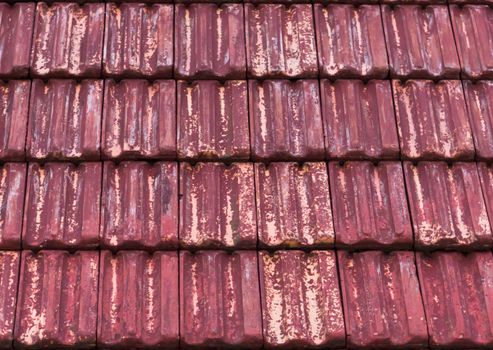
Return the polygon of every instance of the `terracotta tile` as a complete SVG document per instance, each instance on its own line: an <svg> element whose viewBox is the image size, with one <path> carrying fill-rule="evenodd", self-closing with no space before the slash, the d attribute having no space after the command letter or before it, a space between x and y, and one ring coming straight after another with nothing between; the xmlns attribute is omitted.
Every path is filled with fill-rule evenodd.
<svg viewBox="0 0 493 350"><path fill-rule="evenodd" d="M332 159L399 159L399 144L390 82L385 80L371 80L366 83L358 80L337 80L333 82L323 79L321 83L321 104L327 148L327 156Z"/></svg>
<svg viewBox="0 0 493 350"><path fill-rule="evenodd" d="M0 254L0 312L2 315L0 322L0 349L12 349L13 333L17 296L19 272L20 253L11 251L2 251Z"/></svg>
<svg viewBox="0 0 493 350"><path fill-rule="evenodd" d="M337 162L329 162L329 169L335 233L336 237L336 246L358 249L412 249L413 243L413 235L406 195L402 166L400 162L379 162L377 166L369 162L356 162L352 161L341 165Z"/></svg>
<svg viewBox="0 0 493 350"><path fill-rule="evenodd" d="M185 251L180 251L180 314L181 348L214 348L218 347L254 349L262 347L262 327L257 255L255 251L234 252L230 254L223 251L202 251L195 254Z"/></svg>
<svg viewBox="0 0 493 350"><path fill-rule="evenodd" d="M156 252L152 254L142 251L121 251L114 255L107 251L102 251L99 287L98 330L98 348L160 348L177 348L179 339L178 258L178 252Z"/></svg>
<svg viewBox="0 0 493 350"><path fill-rule="evenodd" d="M183 81L178 81L177 85L178 123L178 155L179 159L208 160L247 160L250 154L247 94L247 81L232 80L222 83L210 80L203 80L190 83Z"/></svg>
<svg viewBox="0 0 493 350"><path fill-rule="evenodd" d="M481 4L492 5L493 3L493 1L491 0L448 0L449 4L465 5L472 4Z"/></svg>
<svg viewBox="0 0 493 350"><path fill-rule="evenodd" d="M180 245L187 249L199 249L222 248L236 249L241 248L255 249L257 244L257 228L256 224L254 174L252 163L234 163L230 165L225 165L221 163L199 163L194 166L187 163L180 163Z"/></svg>
<svg viewBox="0 0 493 350"><path fill-rule="evenodd" d="M135 161L131 162L126 161L119 164L105 161L103 172L103 189L101 219L101 244L103 248L116 250L125 249L143 249L150 250L173 249L178 247L178 168L176 162L161 162L151 163Z"/></svg>
<svg viewBox="0 0 493 350"><path fill-rule="evenodd" d="M332 247L334 243L334 232L332 220L329 185L326 164L321 162L317 163L304 163L301 167L296 163L289 163L255 164L255 172L258 228L259 244L266 248L280 248L303 247L311 248L320 247Z"/></svg>
<svg viewBox="0 0 493 350"><path fill-rule="evenodd" d="M493 218L493 164L482 163L477 163L477 165L482 192L484 199L488 216L489 218Z"/></svg>
<svg viewBox="0 0 493 350"><path fill-rule="evenodd" d="M138 79L130 79L117 82L113 80L105 80L102 135L102 158L107 159L174 159L176 155L176 85L174 80L158 80L151 82Z"/></svg>
<svg viewBox="0 0 493 350"><path fill-rule="evenodd" d="M408 159L433 160L441 159L462 160L472 160L475 154L474 144L461 82L457 80L443 80L436 83L430 80L411 80L404 82L393 80L394 98L402 157Z"/></svg>

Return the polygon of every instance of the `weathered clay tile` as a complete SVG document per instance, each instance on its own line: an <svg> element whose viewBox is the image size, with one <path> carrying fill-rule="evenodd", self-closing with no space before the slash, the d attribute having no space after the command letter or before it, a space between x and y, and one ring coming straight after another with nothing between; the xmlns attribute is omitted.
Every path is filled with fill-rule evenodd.
<svg viewBox="0 0 493 350"><path fill-rule="evenodd" d="M379 162L376 166L370 162L356 162L352 161L341 165L337 162L329 162L329 171L331 188L336 246L360 249L380 249L384 248L397 249L411 249L413 245L413 236L406 196L402 166L400 162Z"/></svg>
<svg viewBox="0 0 493 350"><path fill-rule="evenodd" d="M415 165L409 162L404 162L404 169L415 239L415 246L420 249L450 249L465 250L490 248L492 244L492 234L476 165L475 163L455 163L450 166L443 162L420 162Z"/></svg>
<svg viewBox="0 0 493 350"><path fill-rule="evenodd" d="M301 166L296 163L278 162L267 165L260 163L255 163L255 181L256 193L259 243L262 247L271 248L306 247L310 248L321 247L332 247L334 243L334 232L332 218L328 177L326 164L321 162L317 163L305 163Z"/></svg>
<svg viewBox="0 0 493 350"><path fill-rule="evenodd" d="M182 159L207 160L244 160L249 158L250 153L247 95L247 81L232 80L222 83L210 80L203 80L190 83L183 81L177 82L178 157Z"/></svg>
<svg viewBox="0 0 493 350"><path fill-rule="evenodd" d="M320 107L319 86L317 80L299 80L295 81L283 80L267 80L262 82L249 80L249 89L250 136L252 151L252 157L256 160L322 160L325 156L324 137Z"/></svg>
<svg viewBox="0 0 493 350"><path fill-rule="evenodd" d="M248 68L248 76L255 78L293 78L297 77L310 78L316 77L318 73L315 37L312 6L308 4L295 4L291 5L279 4L245 4L246 28L246 45Z"/></svg>
<svg viewBox="0 0 493 350"><path fill-rule="evenodd" d="M318 58L320 75L324 77L347 78L362 78L366 79L377 78L385 78L388 73L388 63L379 5L365 5L357 6L351 5L331 4L327 6L315 4L315 20L317 35Z"/></svg>
<svg viewBox="0 0 493 350"><path fill-rule="evenodd" d="M103 172L103 189L101 219L101 247L111 249L144 249L155 250L178 247L178 173L177 164L173 162L161 162L151 163L135 161L117 164L110 162L105 162Z"/></svg>
<svg viewBox="0 0 493 350"><path fill-rule="evenodd" d="M237 79L244 78L246 74L244 15L242 4L221 4L205 3L203 4L192 4L188 5L180 4L175 5L175 53L174 72L176 77L186 79L212 79L216 78L227 79Z"/></svg>
<svg viewBox="0 0 493 350"><path fill-rule="evenodd" d="M465 255L455 252L436 252L432 254L417 253L417 265L430 338L430 348L464 349L493 348L493 323L491 319L493 312L493 257L491 252L476 252Z"/></svg>
<svg viewBox="0 0 493 350"><path fill-rule="evenodd" d="M145 158L166 159L174 159L176 155L176 87L175 82L171 80L159 80L151 82L138 79L130 79L117 82L113 80L105 80L102 135L102 158L107 159L141 159Z"/></svg>
<svg viewBox="0 0 493 350"><path fill-rule="evenodd" d="M100 153L101 122L103 103L103 80L84 80L80 81L55 79L44 82L40 80L33 80L31 93L29 115L29 124L26 148L27 158L33 160L72 160L76 161L87 160L99 160Z"/></svg>
<svg viewBox="0 0 493 350"><path fill-rule="evenodd" d="M426 320L419 286L415 263L414 253L410 251L385 253L377 251L369 251L358 253L351 253L343 251L337 251L340 275L348 344L348 348L383 349L425 348L428 344L428 336Z"/></svg>
<svg viewBox="0 0 493 350"><path fill-rule="evenodd" d="M16 300L17 296L18 284L20 253L12 251L2 251L0 254L0 313L2 317L0 320L0 349L12 349L13 333L15 314Z"/></svg>
<svg viewBox="0 0 493 350"><path fill-rule="evenodd" d="M24 219L22 236L23 248L38 249L44 248L49 249L85 249L97 247L99 242L99 225L102 167L100 163L84 163L77 165L66 163L47 163L43 165L36 163L30 163L28 170Z"/></svg>
<svg viewBox="0 0 493 350"><path fill-rule="evenodd" d="M399 159L399 144L390 82L385 80L371 80L366 83L359 80L337 80L333 82L323 79L320 84L322 113L327 147L327 156L332 159Z"/></svg>
<svg viewBox="0 0 493 350"><path fill-rule="evenodd" d="M315 251L308 253L295 250L271 252L260 251L260 283L263 319L264 339L265 348L278 348L343 347L345 343L345 330L336 263L336 254L332 251Z"/></svg>
<svg viewBox="0 0 493 350"><path fill-rule="evenodd" d="M81 251L71 254L65 251L44 250L36 254L30 251L24 250L22 254L14 338L14 347L19 348L87 348L94 347L96 342L97 304L99 260L99 251Z"/></svg>
<svg viewBox="0 0 493 350"><path fill-rule="evenodd" d="M382 8L383 14L383 21L386 37L387 50L389 55L390 75L394 78L413 78L438 79L459 78L460 68L452 28L449 17L447 6L443 5L431 5L427 6L413 5L399 5L392 7L385 4Z"/></svg>
<svg viewBox="0 0 493 350"><path fill-rule="evenodd" d="M262 347L262 328L257 251L237 251L230 254L223 251L200 251L195 254L185 251L180 251L180 319L181 347L186 348L204 348L229 347L253 349Z"/></svg>
<svg viewBox="0 0 493 350"><path fill-rule="evenodd" d="M30 89L31 83L26 80L11 80L7 82L0 81L0 160L5 161L13 160L13 161L25 160L25 148L28 120L28 116Z"/></svg>
<svg viewBox="0 0 493 350"><path fill-rule="evenodd" d="M182 247L195 249L214 248L244 248L255 249L257 245L257 237L254 176L253 163L234 163L230 165L225 165L221 163L199 163L194 166L187 163L180 163L180 243Z"/></svg>
<svg viewBox="0 0 493 350"><path fill-rule="evenodd" d="M121 251L114 255L108 251L102 251L99 286L98 327L98 348L109 348L131 349L140 348L177 348L179 339L178 260L178 252L156 252L152 255L143 251Z"/></svg>
<svg viewBox="0 0 493 350"><path fill-rule="evenodd" d="M4 3L0 3L0 63L0 78L22 78L27 77L29 71L30 61L30 55L34 22L35 3L16 3L12 4Z"/></svg>
<svg viewBox="0 0 493 350"><path fill-rule="evenodd" d="M174 10L172 4L157 4L147 5L143 3L123 3L118 5L114 3L108 3L106 9L105 38L103 58L103 72L106 76L117 77L140 77L167 78L172 76L173 70L173 22Z"/></svg>
<svg viewBox="0 0 493 350"><path fill-rule="evenodd" d="M38 77L99 77L101 70L104 29L104 13L105 7L104 3L88 3L81 5L74 3L54 3L50 5L42 1L37 4L33 46L31 56L31 75Z"/></svg>
<svg viewBox="0 0 493 350"><path fill-rule="evenodd" d="M4 250L9 249L19 249L21 246L21 236L22 224L26 177L26 164L18 163L6 163L0 166L0 249Z"/></svg>
<svg viewBox="0 0 493 350"><path fill-rule="evenodd" d="M411 80L404 82L393 80L394 99L402 157L408 159L434 160L438 159L469 160L474 158L475 152L474 144L461 82L457 80L443 80L436 83L430 80Z"/></svg>
<svg viewBox="0 0 493 350"><path fill-rule="evenodd" d="M489 218L493 218L493 164L489 164L480 162L478 162L477 165L481 186L487 212Z"/></svg>
<svg viewBox="0 0 493 350"><path fill-rule="evenodd" d="M486 5L467 5L460 7L453 5L450 8L452 23L456 40L461 66L461 77L471 79L493 79L493 8Z"/></svg>

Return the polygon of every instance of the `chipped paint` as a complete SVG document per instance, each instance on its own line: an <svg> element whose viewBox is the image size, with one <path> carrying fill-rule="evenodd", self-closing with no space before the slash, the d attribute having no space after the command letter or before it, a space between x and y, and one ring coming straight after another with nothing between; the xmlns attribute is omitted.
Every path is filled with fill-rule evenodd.
<svg viewBox="0 0 493 350"><path fill-rule="evenodd" d="M26 169L26 165L19 163L6 163L0 166L0 248L4 250L7 249L19 249L21 245L21 232L25 189Z"/></svg>
<svg viewBox="0 0 493 350"><path fill-rule="evenodd" d="M12 346L15 312L15 308L17 295L19 270L20 253L11 251L2 251L0 254L0 306L0 348L6 349L10 349Z"/></svg>

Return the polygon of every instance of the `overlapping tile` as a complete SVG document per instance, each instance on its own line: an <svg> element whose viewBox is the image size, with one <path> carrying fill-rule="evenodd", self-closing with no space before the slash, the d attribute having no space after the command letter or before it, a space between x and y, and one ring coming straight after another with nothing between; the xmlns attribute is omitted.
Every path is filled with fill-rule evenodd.
<svg viewBox="0 0 493 350"><path fill-rule="evenodd" d="M493 165L490 163L485 163L481 162L476 164L477 165L481 186L482 191L489 219L493 218Z"/></svg>
<svg viewBox="0 0 493 350"><path fill-rule="evenodd" d="M2 251L0 254L0 312L2 316L0 320L0 349L12 349L13 334L15 318L15 312L17 297L19 271L20 253L11 251Z"/></svg>

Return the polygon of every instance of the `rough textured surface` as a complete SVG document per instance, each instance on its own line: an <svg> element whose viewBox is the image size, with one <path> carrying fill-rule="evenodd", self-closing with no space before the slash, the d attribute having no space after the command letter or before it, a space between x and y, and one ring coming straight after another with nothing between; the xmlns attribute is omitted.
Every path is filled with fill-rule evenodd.
<svg viewBox="0 0 493 350"><path fill-rule="evenodd" d="M379 162L377 166L369 162L347 162L341 165L337 162L329 162L329 170L336 242L336 247L346 247L358 249L412 249L413 243L413 236L406 196L402 166L400 162Z"/></svg>
<svg viewBox="0 0 493 350"><path fill-rule="evenodd" d="M382 80L371 80L366 83L356 80L337 80L333 82L325 79L320 82L322 112L327 149L327 157L334 159L399 159L399 144L390 82Z"/></svg>
<svg viewBox="0 0 493 350"><path fill-rule="evenodd" d="M349 348L386 348L390 349L403 348L425 348L428 344L428 335L425 315L419 287L413 252L400 252L384 253L376 251L370 251L353 254L338 250L338 260L341 273L341 284L348 343Z"/></svg>
<svg viewBox="0 0 493 350"><path fill-rule="evenodd" d="M122 251L114 255L107 251L101 251L101 265L99 285L98 328L98 346L102 348L176 348L179 340L178 259L178 252L157 252L151 255L142 251Z"/></svg>
<svg viewBox="0 0 493 350"><path fill-rule="evenodd" d="M154 163L125 161L117 165L111 162L104 162L104 168L101 219L101 244L103 248L116 250L125 249L142 249L155 250L176 248L178 243L178 165L173 162L158 162Z"/></svg>
<svg viewBox="0 0 493 350"><path fill-rule="evenodd" d="M29 251L22 251L18 299L17 305L14 343L15 347L34 348L60 348L64 347L83 348L94 347L96 342L97 296L98 285L99 255L97 251L78 252L72 255L64 251L53 251L45 250L36 254Z"/></svg>
<svg viewBox="0 0 493 350"><path fill-rule="evenodd" d="M26 178L26 164L16 163L6 163L0 166L0 249L4 250L9 249L19 249L21 246L21 237Z"/></svg>
<svg viewBox="0 0 493 350"><path fill-rule="evenodd" d="M180 254L180 316L181 346L185 348L200 348L233 347L253 349L262 347L262 326L257 255L256 251L235 252L231 254L222 251L204 251L193 254L182 250Z"/></svg>
<svg viewBox="0 0 493 350"><path fill-rule="evenodd" d="M117 82L113 80L106 80L105 85L102 134L102 158L107 159L142 159L146 158L167 159L172 159L176 157L176 90L175 82L171 80L158 80L153 82L137 79L130 79Z"/></svg>
<svg viewBox="0 0 493 350"><path fill-rule="evenodd" d="M443 80L436 83L430 80L411 80L404 82L393 80L393 86L395 107L399 134L402 157L408 159L433 160L441 159L462 160L472 160L475 154L474 144L461 82L457 80Z"/></svg>
<svg viewBox="0 0 493 350"><path fill-rule="evenodd" d="M249 158L250 154L247 96L247 81L232 80L222 83L210 80L189 82L179 81L177 86L178 124L178 155L180 159L195 160L244 160Z"/></svg>
<svg viewBox="0 0 493 350"><path fill-rule="evenodd" d="M265 248L316 247L332 247L334 243L334 237L327 170L325 163L305 163L301 166L296 163L280 162L267 165L259 163L255 163L255 172L257 211L259 244Z"/></svg>
<svg viewBox="0 0 493 350"><path fill-rule="evenodd" d="M11 251L2 251L0 254L0 313L2 316L0 320L0 349L11 349L12 347L15 312L18 286L20 253Z"/></svg>
<svg viewBox="0 0 493 350"><path fill-rule="evenodd" d="M487 212L489 218L493 218L493 165L485 163L477 163L477 165L481 186ZM490 224L491 227L491 221Z"/></svg>
<svg viewBox="0 0 493 350"><path fill-rule="evenodd" d="M253 163L234 163L230 165L225 165L221 163L199 163L194 166L186 163L180 163L180 246L187 249L222 248L237 249L242 248L255 249L257 245L257 235Z"/></svg>

